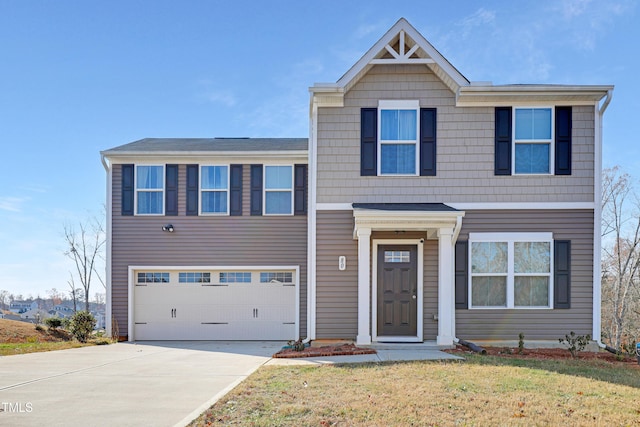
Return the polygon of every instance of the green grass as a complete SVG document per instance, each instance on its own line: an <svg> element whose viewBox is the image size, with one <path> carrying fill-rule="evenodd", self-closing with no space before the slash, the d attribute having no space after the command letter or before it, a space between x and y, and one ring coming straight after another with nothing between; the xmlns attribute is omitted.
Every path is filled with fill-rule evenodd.
<svg viewBox="0 0 640 427"><path fill-rule="evenodd" d="M640 369L629 365L583 360L537 360L471 355L463 362L419 362L380 364L263 367L193 422L194 426L217 425L246 425L250 426L297 425L325 426L338 425L373 426L406 425L640 425Z"/></svg>

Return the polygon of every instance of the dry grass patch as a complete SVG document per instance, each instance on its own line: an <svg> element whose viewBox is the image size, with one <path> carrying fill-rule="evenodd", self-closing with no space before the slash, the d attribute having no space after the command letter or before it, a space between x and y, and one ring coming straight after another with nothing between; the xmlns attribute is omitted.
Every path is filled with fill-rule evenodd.
<svg viewBox="0 0 640 427"><path fill-rule="evenodd" d="M640 425L640 371L610 364L587 361L563 361L505 360L493 356L484 357L472 355L464 362L419 362L386 364L326 365L319 367L263 367L193 422L191 426L230 425L271 426L276 425L341 426L438 425Z"/></svg>
<svg viewBox="0 0 640 427"><path fill-rule="evenodd" d="M110 344L110 340L103 338L98 338L91 340L86 343L81 343L73 339L69 332L62 329L49 330L46 326L42 326L37 330L35 325L30 323L4 319L0 319L0 356L5 356L38 352L50 351L81 347L91 345Z"/></svg>

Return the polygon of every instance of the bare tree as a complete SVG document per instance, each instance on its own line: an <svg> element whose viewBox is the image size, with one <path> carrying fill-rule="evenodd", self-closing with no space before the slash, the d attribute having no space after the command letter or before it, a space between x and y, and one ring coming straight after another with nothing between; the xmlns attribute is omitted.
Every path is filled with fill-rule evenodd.
<svg viewBox="0 0 640 427"><path fill-rule="evenodd" d="M69 294L73 302L73 309L74 313L77 312L78 292L79 294L80 289L76 288L74 279L72 274L70 272L70 278L67 282L70 288Z"/></svg>
<svg viewBox="0 0 640 427"><path fill-rule="evenodd" d="M613 348L620 348L633 334L631 328L636 326L639 313L637 299L640 280L640 204L633 188L630 176L616 168L603 171L602 226L603 241L602 250L602 272L603 324L606 337Z"/></svg>
<svg viewBox="0 0 640 427"><path fill-rule="evenodd" d="M78 230L71 226L65 225L64 230L65 238L68 248L64 253L68 257L73 260L76 268L76 273L84 294L85 310L89 312L89 299L91 283L94 277L98 277L99 281L103 282L97 267L97 263L102 257L102 250L105 244L105 234L102 221L94 217L90 222L80 222L78 226Z"/></svg>
<svg viewBox="0 0 640 427"><path fill-rule="evenodd" d="M10 299L9 295L10 295L9 291L5 290L0 290L0 306L2 310L7 310Z"/></svg>

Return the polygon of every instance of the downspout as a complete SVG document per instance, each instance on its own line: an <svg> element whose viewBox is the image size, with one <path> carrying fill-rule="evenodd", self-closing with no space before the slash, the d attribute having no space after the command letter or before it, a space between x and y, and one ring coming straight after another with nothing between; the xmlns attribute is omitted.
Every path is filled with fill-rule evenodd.
<svg viewBox="0 0 640 427"><path fill-rule="evenodd" d="M599 347L606 349L608 346L601 342L601 300L602 296L601 291L601 254L602 250L601 235L602 208L602 129L603 115L612 99L613 89L608 89L604 102L599 106L596 104L595 108L597 113L596 127L594 136L597 138L595 150L595 154L594 175L594 246L593 291L593 338Z"/></svg>
<svg viewBox="0 0 640 427"><path fill-rule="evenodd" d="M308 151L309 161L309 201L308 220L307 279L307 336L304 342L308 342L316 338L316 209L317 205L316 200L317 188L317 128L318 108L315 99L315 94L311 91L310 110L310 122Z"/></svg>

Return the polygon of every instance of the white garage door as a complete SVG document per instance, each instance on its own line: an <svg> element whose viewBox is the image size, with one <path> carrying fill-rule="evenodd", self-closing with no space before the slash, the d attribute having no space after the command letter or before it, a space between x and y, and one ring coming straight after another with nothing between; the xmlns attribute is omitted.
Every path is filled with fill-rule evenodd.
<svg viewBox="0 0 640 427"><path fill-rule="evenodd" d="M132 270L132 280L134 289L133 340L290 340L296 338L296 303L297 275L295 270L278 269L244 270L145 270Z"/></svg>

